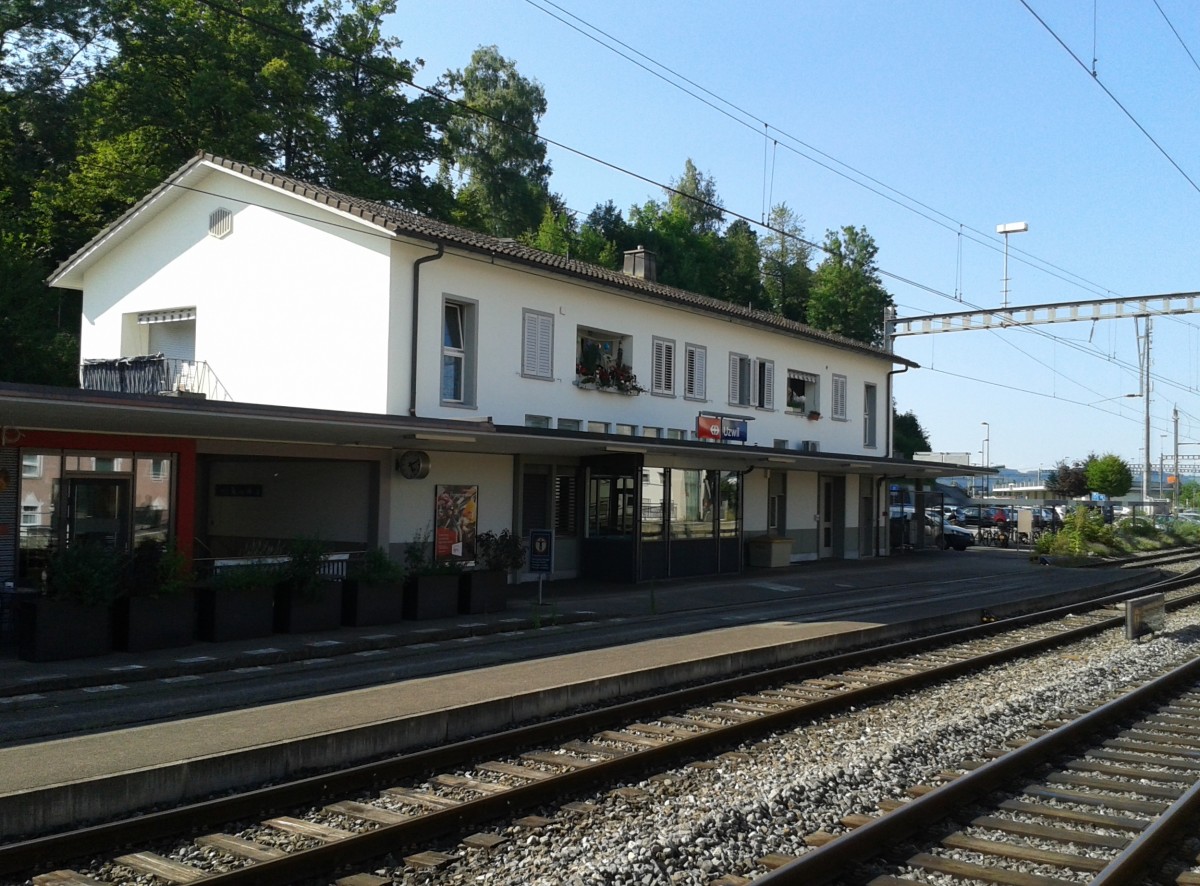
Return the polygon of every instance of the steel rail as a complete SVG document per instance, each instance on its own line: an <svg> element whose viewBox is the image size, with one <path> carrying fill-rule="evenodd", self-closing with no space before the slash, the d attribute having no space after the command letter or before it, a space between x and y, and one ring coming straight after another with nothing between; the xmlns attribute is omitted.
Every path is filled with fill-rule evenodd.
<svg viewBox="0 0 1200 886"><path fill-rule="evenodd" d="M499 733L245 792L68 832L37 837L0 847L0 873L28 870L138 842L146 842L239 819L262 816L283 808L309 804L483 758L555 741L715 698L739 694L772 683L801 680L927 649L996 634L1079 612L1080 602L971 627L746 674L516 728ZM619 758L441 812L425 814L409 822L382 827L362 837L386 831L396 837L407 827L405 842L414 842L446 833L468 821L480 821L543 802L551 783L557 796L616 779L621 762L631 771L665 765L686 755L696 757L713 748L735 744L768 728L780 729L796 719L808 719L858 703L963 673L1020 655L1059 645L1121 624L1119 615L1042 638L862 689L850 691ZM1103 606L1153 591L1164 591L1197 583L1197 574L1191 573L1087 601L1089 607ZM351 855L350 846L374 846L373 839L358 844L355 839L299 852L313 866L316 854ZM272 866L294 873L284 859L254 865L251 869L264 876ZM1177 608L1200 597L1198 593L1168 602L1168 608ZM466 819L468 809L479 810ZM289 882L283 879L258 882Z"/></svg>
<svg viewBox="0 0 1200 886"><path fill-rule="evenodd" d="M1145 829L1092 880L1090 886L1136 886L1145 880L1147 871L1185 832L1190 834L1197 815L1200 811L1200 781L1197 781L1164 813Z"/></svg>
<svg viewBox="0 0 1200 886"><path fill-rule="evenodd" d="M772 886L817 886L842 876L854 866L880 855L897 842L946 817L962 806L978 801L1007 782L1019 777L1081 741L1090 741L1096 732L1143 708L1156 698L1183 683L1200 681L1200 656L1165 674L1028 743L957 778L845 834L785 865L756 879L754 883ZM1140 863L1152 847L1137 850L1135 860ZM1114 875L1112 886L1129 882ZM1158 835L1153 846L1158 847L1167 836ZM1126 867L1121 876L1127 876L1130 869ZM1187 795L1197 793L1195 786Z"/></svg>

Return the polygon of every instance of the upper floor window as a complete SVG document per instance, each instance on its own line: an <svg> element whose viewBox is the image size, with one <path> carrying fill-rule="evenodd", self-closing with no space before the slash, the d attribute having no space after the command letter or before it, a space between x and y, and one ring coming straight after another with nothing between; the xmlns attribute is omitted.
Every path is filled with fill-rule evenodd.
<svg viewBox="0 0 1200 886"><path fill-rule="evenodd" d="M553 378L553 337L554 315L526 309L523 314L522 376L549 380Z"/></svg>
<svg viewBox="0 0 1200 886"><path fill-rule="evenodd" d="M706 400L706 347L692 344L687 344L685 348L685 378L684 397L689 399Z"/></svg>
<svg viewBox="0 0 1200 886"><path fill-rule="evenodd" d="M834 375L833 379L832 418L844 420L848 418L847 399L847 378L843 375Z"/></svg>
<svg viewBox="0 0 1200 886"><path fill-rule="evenodd" d="M444 404L461 405L473 405L474 395L475 354L474 339L476 306L470 303L446 300L443 310L441 400Z"/></svg>
<svg viewBox="0 0 1200 886"><path fill-rule="evenodd" d="M872 383L866 383L864 387L864 447L873 448L877 446L877 386Z"/></svg>
<svg viewBox="0 0 1200 886"><path fill-rule="evenodd" d="M618 333L580 327L577 331L576 384L582 387L631 394L637 394L644 390L639 384L632 368L626 361L631 345L631 337Z"/></svg>
<svg viewBox="0 0 1200 886"><path fill-rule="evenodd" d="M675 345L674 341L663 339L655 337L652 342L652 382L651 387L652 393L673 396L675 391L674 384L674 365Z"/></svg>
<svg viewBox="0 0 1200 886"><path fill-rule="evenodd" d="M819 376L811 373L788 369L787 386L787 409L803 413L820 412L819 388Z"/></svg>
<svg viewBox="0 0 1200 886"><path fill-rule="evenodd" d="M734 405L749 406L766 409L774 409L774 361L759 359L752 359L744 355L731 353L729 375L729 402Z"/></svg>

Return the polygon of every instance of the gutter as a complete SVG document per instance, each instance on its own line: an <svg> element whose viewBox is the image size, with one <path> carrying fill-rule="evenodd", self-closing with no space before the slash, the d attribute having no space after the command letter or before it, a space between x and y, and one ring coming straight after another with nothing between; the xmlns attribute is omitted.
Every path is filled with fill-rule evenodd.
<svg viewBox="0 0 1200 886"><path fill-rule="evenodd" d="M416 259L413 264L411 333L410 352L411 357L410 372L410 402L408 413L410 417L417 417L417 379L418 357L418 331L420 288L420 272L422 264L438 260L444 256L444 245L439 242L435 254Z"/></svg>

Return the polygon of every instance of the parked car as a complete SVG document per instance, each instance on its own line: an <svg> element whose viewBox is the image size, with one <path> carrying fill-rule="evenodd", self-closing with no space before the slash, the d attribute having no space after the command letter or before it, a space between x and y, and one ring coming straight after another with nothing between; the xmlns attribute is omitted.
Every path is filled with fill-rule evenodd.
<svg viewBox="0 0 1200 886"><path fill-rule="evenodd" d="M960 552L975 543L975 538L973 533L962 527L944 519L940 514L933 512L927 512L926 521L933 537L933 543L941 549L952 548Z"/></svg>
<svg viewBox="0 0 1200 886"><path fill-rule="evenodd" d="M926 510L924 525L925 544L942 549L953 548L958 551L962 551L976 542L973 533L945 519L939 510ZM890 518L911 521L915 518L915 508L910 505L892 505L889 510ZM907 527L904 531L905 543L911 544L915 542L912 531Z"/></svg>

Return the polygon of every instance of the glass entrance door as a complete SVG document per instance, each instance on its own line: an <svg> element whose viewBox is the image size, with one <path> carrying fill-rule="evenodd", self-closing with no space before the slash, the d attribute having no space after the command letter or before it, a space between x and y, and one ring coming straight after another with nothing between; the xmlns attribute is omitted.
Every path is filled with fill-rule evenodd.
<svg viewBox="0 0 1200 886"><path fill-rule="evenodd" d="M100 477L69 477L67 495L67 517L64 528L66 545L85 544L100 544L112 550L130 551L131 500L130 480L126 478Z"/></svg>

